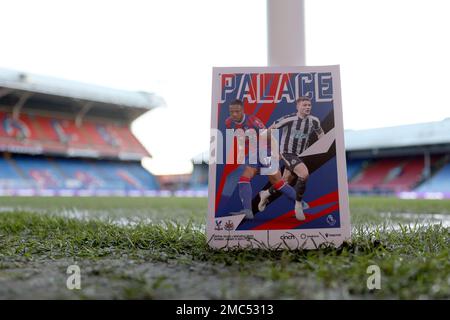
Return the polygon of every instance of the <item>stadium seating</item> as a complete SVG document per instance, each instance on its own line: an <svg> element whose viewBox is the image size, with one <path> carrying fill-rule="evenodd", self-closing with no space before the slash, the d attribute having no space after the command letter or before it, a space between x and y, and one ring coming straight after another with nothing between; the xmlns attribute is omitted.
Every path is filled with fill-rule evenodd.
<svg viewBox="0 0 450 320"><path fill-rule="evenodd" d="M414 190L420 192L450 192L450 163L448 163L435 173L431 178Z"/></svg>
<svg viewBox="0 0 450 320"><path fill-rule="evenodd" d="M119 141L123 142L126 141L127 143L125 148L121 148L123 152L138 153L146 153L145 149L144 149L140 143L127 127L109 125L107 126L106 126L109 131L117 137Z"/></svg>
<svg viewBox="0 0 450 320"><path fill-rule="evenodd" d="M155 178L144 169L137 163L130 163L124 162L91 160L91 161L84 160L60 159L53 160L61 170L69 179L78 181L79 187L89 189L93 188L102 189L129 190L155 190L159 188Z"/></svg>
<svg viewBox="0 0 450 320"><path fill-rule="evenodd" d="M160 189L154 176L147 173L138 163L134 163L110 161L103 161L101 162L95 161L90 162L95 166L98 173L102 178L105 181L109 183L113 182L122 186L122 188L129 189Z"/></svg>
<svg viewBox="0 0 450 320"><path fill-rule="evenodd" d="M28 139L35 140L39 139L39 136L32 123L27 115L21 115L16 119L13 118L11 114L8 114L4 112L0 112L0 137L4 138L20 140L24 140Z"/></svg>
<svg viewBox="0 0 450 320"><path fill-rule="evenodd" d="M5 190L11 190L31 188L36 190L47 189L57 190L61 189L70 190L104 190L127 191L138 190L142 191L149 190L158 190L159 186L155 177L148 172L137 162L124 162L108 160L93 160L62 158L48 158L40 156L12 155L3 154L0 160L0 189Z"/></svg>
<svg viewBox="0 0 450 320"><path fill-rule="evenodd" d="M37 188L44 189L50 189L59 188L63 186L62 177L57 170L48 163L47 159L40 157L18 156L13 157L17 170L28 180L30 185Z"/></svg>
<svg viewBox="0 0 450 320"><path fill-rule="evenodd" d="M357 176L350 182L349 187L350 191L359 192L369 192L374 190L378 186L384 182L390 172L401 165L402 161L401 159L383 159L374 162L370 164Z"/></svg>
<svg viewBox="0 0 450 320"><path fill-rule="evenodd" d="M349 191L356 193L379 193L388 194L406 191L412 191L424 178L424 173L425 165L423 156L407 157L400 158L375 160L362 170L360 162L355 165L354 160L348 162ZM430 158L430 165L432 169L439 161L446 161L442 156L435 155ZM358 171L354 167L360 165L359 170L361 172L352 178L352 173ZM437 186L436 190L440 189Z"/></svg>
<svg viewBox="0 0 450 320"><path fill-rule="evenodd" d="M53 129L57 132L60 142L69 146L70 147L81 148L89 146L89 142L85 132L86 129L83 127L78 128L73 120L61 119L50 119Z"/></svg>
<svg viewBox="0 0 450 320"><path fill-rule="evenodd" d="M13 147L23 147L24 142L40 148L45 152L47 151L64 155L69 153L69 150L92 150L100 155L121 157L119 156L129 154L138 155L138 157L148 156L148 153L132 133L128 127L108 123L108 124L97 123L87 120L82 123L81 126L76 126L74 119L66 119L42 116L21 114L18 119L13 119L11 113L0 112L0 140L5 145L10 145Z"/></svg>
<svg viewBox="0 0 450 320"><path fill-rule="evenodd" d="M424 168L424 162L423 157L417 158L408 159L398 167L396 167L400 169L393 172L395 174L387 181L377 186L378 189L388 192L392 192L409 191L419 182L422 177Z"/></svg>
<svg viewBox="0 0 450 320"><path fill-rule="evenodd" d="M122 172L126 172L133 177L138 180L142 187L143 186L152 186L153 189L158 189L159 187L157 180L153 175L147 174L143 174L147 171L144 170L141 165L136 163L130 163L126 164L124 163L120 163L118 169L122 171ZM119 172L118 174L123 178L125 176Z"/></svg>
<svg viewBox="0 0 450 320"><path fill-rule="evenodd" d="M65 187L68 188L92 189L99 188L103 189L107 187L106 183L89 164L85 163L83 160L58 158L59 159L52 159L52 161L55 165L60 171L64 177L65 183Z"/></svg>
<svg viewBox="0 0 450 320"><path fill-rule="evenodd" d="M365 160L347 160L347 176L349 181L351 181L362 169L362 167L365 162Z"/></svg>
<svg viewBox="0 0 450 320"><path fill-rule="evenodd" d="M2 156L0 159L0 189L9 189L24 188L28 188L32 186L29 180L22 176L19 172L14 166L10 159Z"/></svg>

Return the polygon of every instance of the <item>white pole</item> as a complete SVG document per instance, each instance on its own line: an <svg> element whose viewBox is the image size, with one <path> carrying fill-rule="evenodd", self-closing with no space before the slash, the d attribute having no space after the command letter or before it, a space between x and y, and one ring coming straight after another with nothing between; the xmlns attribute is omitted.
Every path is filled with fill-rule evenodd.
<svg viewBox="0 0 450 320"><path fill-rule="evenodd" d="M305 43L304 20L304 0L267 0L267 17L268 39L268 66L305 66Z"/></svg>

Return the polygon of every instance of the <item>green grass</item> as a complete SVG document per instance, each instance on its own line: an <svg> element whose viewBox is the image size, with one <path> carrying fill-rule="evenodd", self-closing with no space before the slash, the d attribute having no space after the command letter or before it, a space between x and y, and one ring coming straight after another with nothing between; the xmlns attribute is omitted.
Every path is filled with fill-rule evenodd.
<svg viewBox="0 0 450 320"><path fill-rule="evenodd" d="M350 203L353 228L352 240L340 248L303 251L234 250L229 252L216 251L208 248L203 230L207 204L206 199L149 198L0 198L0 274L0 298L143 298L182 298L197 299L211 298L258 299L263 298L312 299L321 298L450 299L450 245L448 229L441 225L424 224L424 214L450 214L450 201L399 200L391 198L352 198ZM82 290L70 291L65 287L66 269L69 264L79 264L82 274ZM381 270L381 290L367 290L367 266L377 264ZM413 220L410 215L402 217L402 212L422 214ZM116 222L125 220L134 222L125 226Z"/></svg>

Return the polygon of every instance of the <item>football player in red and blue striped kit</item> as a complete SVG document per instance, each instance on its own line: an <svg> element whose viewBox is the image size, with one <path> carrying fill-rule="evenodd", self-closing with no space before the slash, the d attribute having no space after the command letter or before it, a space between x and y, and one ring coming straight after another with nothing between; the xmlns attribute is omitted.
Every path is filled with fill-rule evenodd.
<svg viewBox="0 0 450 320"><path fill-rule="evenodd" d="M252 211L252 193L251 180L255 175L259 173L261 167L270 167L270 162L265 162L261 163L261 160L252 163L248 160L252 158L249 154L256 153L257 149L248 143L248 139L246 137L245 145L246 153L244 170L238 182L239 194L243 207L243 211L231 214L245 214L246 219L253 219L254 215ZM245 114L243 102L240 100L234 100L229 107L229 112L230 116L226 119L225 124L227 129L241 129L243 130L254 129L258 135L260 130L266 130L265 126L260 119L254 116ZM296 198L296 193L292 186L291 186L284 181L279 170L276 171L276 172L268 176L268 178L274 189L287 196L291 201L295 202Z"/></svg>

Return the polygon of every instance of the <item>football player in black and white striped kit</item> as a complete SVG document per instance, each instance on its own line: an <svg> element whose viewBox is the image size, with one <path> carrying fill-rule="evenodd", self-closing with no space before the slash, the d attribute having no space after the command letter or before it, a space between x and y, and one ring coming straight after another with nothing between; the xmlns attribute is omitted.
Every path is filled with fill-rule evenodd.
<svg viewBox="0 0 450 320"><path fill-rule="evenodd" d="M303 209L302 199L304 194L309 173L308 169L300 156L308 147L310 143L312 135L316 135L319 140L324 134L319 119L311 114L311 100L307 97L299 97L296 101L297 112L283 117L277 120L271 125L269 129L279 129L281 137L280 146L280 155L285 164L285 170L283 174L283 179L288 182L293 181L297 176L298 178L294 188L296 192L295 211L295 215L298 220L305 220ZM260 201L258 207L259 211L263 211L269 202L269 197L279 192L272 187L267 190L260 191Z"/></svg>

